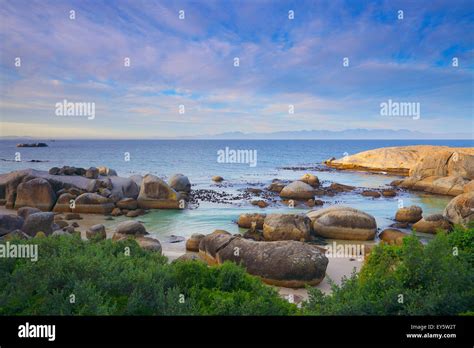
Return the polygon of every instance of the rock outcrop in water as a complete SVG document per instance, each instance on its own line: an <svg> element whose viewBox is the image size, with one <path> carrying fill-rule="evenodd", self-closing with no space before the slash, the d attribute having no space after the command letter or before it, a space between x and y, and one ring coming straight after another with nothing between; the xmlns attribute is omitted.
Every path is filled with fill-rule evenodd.
<svg viewBox="0 0 474 348"><path fill-rule="evenodd" d="M149 209L178 209L179 205L180 195L165 182L156 176L149 174L142 179L140 188L140 192L137 199L138 205L140 208Z"/></svg>
<svg viewBox="0 0 474 348"><path fill-rule="evenodd" d="M422 219L422 209L417 206L413 205L409 207L407 207L399 208L396 213L395 218L396 221L400 222L411 223L415 223Z"/></svg>
<svg viewBox="0 0 474 348"><path fill-rule="evenodd" d="M28 148L34 147L32 148L39 147L47 147L49 146L45 143L40 142L38 143L20 143L15 146L18 147L30 147Z"/></svg>
<svg viewBox="0 0 474 348"><path fill-rule="evenodd" d="M167 183L156 177L149 175L140 180L141 190L137 184L135 179L116 176L116 172L105 167L84 169L66 166L62 168L51 168L48 172L31 169L20 170L0 175L0 205L5 205L7 209L20 208L25 206L38 208L44 211L92 213L103 214L110 214L114 208L121 209L118 215L126 214L138 208L181 208L179 202L180 194L173 190ZM177 181L185 191L190 189L189 179L184 176Z"/></svg>
<svg viewBox="0 0 474 348"><path fill-rule="evenodd" d="M408 177L402 180L395 181L393 185L409 189L454 196L473 190L474 186L472 182L474 178L474 148L455 148L442 146L418 145L413 146L380 148L363 152L336 160L332 159L325 162L327 166L338 169L357 170L389 173Z"/></svg>
<svg viewBox="0 0 474 348"><path fill-rule="evenodd" d="M315 188L320 186L320 182L317 176L307 173L308 174L304 174L299 180Z"/></svg>
<svg viewBox="0 0 474 348"><path fill-rule="evenodd" d="M189 193L191 190L191 185L190 181L188 177L182 174L175 174L170 177L169 182L170 187L174 189L175 191Z"/></svg>
<svg viewBox="0 0 474 348"><path fill-rule="evenodd" d="M352 240L373 240L377 229L377 225L374 217L362 211L353 208L342 206L335 206L310 212L306 215L311 219L315 234L326 238Z"/></svg>
<svg viewBox="0 0 474 348"><path fill-rule="evenodd" d="M284 198L300 200L307 200L313 198L315 194L314 188L308 184L304 182L300 181L294 181L288 185L283 188L280 193L280 197Z"/></svg>

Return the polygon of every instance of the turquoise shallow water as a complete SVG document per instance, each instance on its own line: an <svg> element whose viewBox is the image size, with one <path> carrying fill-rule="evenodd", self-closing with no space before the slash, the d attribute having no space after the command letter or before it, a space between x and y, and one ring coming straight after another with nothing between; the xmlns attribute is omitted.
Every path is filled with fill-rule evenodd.
<svg viewBox="0 0 474 348"><path fill-rule="evenodd" d="M267 213L299 212L303 213L309 211L309 208L289 208L285 206L269 207L264 209L256 208L250 205L246 205L242 207L225 206L208 204L203 204L197 209L191 210L173 211L169 210L155 211L141 217L140 220L144 222L149 231L159 236L167 236L171 235L188 236L194 233L209 233L216 229L224 229L232 233L243 231L234 223L242 213L258 212ZM451 198L447 197L419 194L404 193L395 198L368 199L362 196L354 194L343 194L322 199L328 202L325 207L334 203L347 205L362 210L375 216L379 227L383 228L393 223L392 219L398 207L398 199L402 198L406 206L414 204L421 206L425 214L438 213L442 211Z"/></svg>
<svg viewBox="0 0 474 348"><path fill-rule="evenodd" d="M318 176L325 186L333 182L369 188L384 187L397 177L393 176L353 172L325 171L321 162L331 157L342 157L345 153L350 154L381 147L425 144L469 147L473 145L472 140L415 141L399 140L239 140L131 140L124 141L114 140L101 141L81 140L60 140L48 143L50 147L42 148L15 148L16 143L21 141L1 140L0 145L1 173L25 168L46 169L55 166L60 167L66 165L84 167L105 165L114 169L122 176L151 173L166 178L175 173L183 173L189 177L193 185L193 189L210 189L234 193L253 184L257 187L268 185L274 178L289 180L297 179L307 171ZM263 209L251 206L248 202L237 202L233 204L223 204L203 203L196 209L188 209L180 211L154 211L140 218L146 225L149 231L159 236L175 235L186 236L196 232L208 233L216 229L225 229L231 232L238 232L238 227L234 222L240 213L257 211L266 212L306 212L308 208L290 208L280 205ZM402 199L405 206L413 204L420 205L425 214L437 213L442 211L451 198L411 192L405 192L394 198L383 198L375 199L367 198L355 193L340 194L333 197L322 197L327 206L334 204L342 204L361 209L375 216L379 227L383 228L392 223L391 219L398 207L398 199ZM227 148L238 150L257 150L257 165L252 167L244 163L218 163L217 151ZM222 175L226 180L226 188L221 188L212 183L210 179L214 175ZM321 167L311 170L294 171L281 168L297 166ZM18 162L13 161L16 152L20 152L22 161ZM125 153L130 154L130 161L125 161ZM45 162L33 163L29 160L40 160Z"/></svg>

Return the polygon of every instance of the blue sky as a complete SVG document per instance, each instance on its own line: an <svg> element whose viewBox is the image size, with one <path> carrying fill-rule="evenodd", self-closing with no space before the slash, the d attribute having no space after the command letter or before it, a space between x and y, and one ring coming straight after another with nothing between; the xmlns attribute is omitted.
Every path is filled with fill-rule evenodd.
<svg viewBox="0 0 474 348"><path fill-rule="evenodd" d="M473 132L474 5L472 1L287 1L246 0L196 1L10 1L0 0L0 97L1 135L34 136L57 138L139 138L188 136L229 132L266 132L315 129L342 130L350 128L405 129L432 133ZM95 119L55 116L55 104L65 99L72 102L94 102L97 107ZM389 100L420 103L421 115L420 119L380 116L380 104ZM15 57L21 57L21 67L14 67ZM459 67L452 67L453 56L459 59ZM125 57L130 57L131 67L124 67ZM349 57L349 67L343 67L343 57ZM296 13L293 21L288 18L289 9ZM179 19L179 10L185 10L185 20ZM288 114L289 104L294 105L295 114ZM240 67L233 66L235 56L240 59ZM185 114L179 114L179 105L185 105ZM69 18L71 9L75 11L75 21ZM403 21L397 18L399 9L403 11Z"/></svg>

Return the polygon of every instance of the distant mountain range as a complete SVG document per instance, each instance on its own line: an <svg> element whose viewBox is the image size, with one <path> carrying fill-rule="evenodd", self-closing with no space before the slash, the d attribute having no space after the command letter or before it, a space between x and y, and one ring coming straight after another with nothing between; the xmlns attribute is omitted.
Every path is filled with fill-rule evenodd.
<svg viewBox="0 0 474 348"><path fill-rule="evenodd" d="M206 135L194 137L187 137L194 139L288 139L292 140L303 139L398 139L461 139L473 139L473 133L425 133L416 131L412 131L404 129L398 130L368 129L349 129L340 131L318 130L286 131L267 133L256 133L230 132L213 135Z"/></svg>
<svg viewBox="0 0 474 348"><path fill-rule="evenodd" d="M451 139L459 139L466 140L474 138L473 133L427 133L402 129L398 130L382 129L348 129L340 131L318 130L285 131L264 133L260 132L245 133L243 132L229 132L211 135L172 137L144 138L142 139L244 139L262 139L303 140L332 139L336 140L343 139L353 140L354 139L362 139L366 140L375 139L381 140L388 139L400 140L407 139L415 140L430 139L434 140ZM44 140L49 138L34 138L26 136L0 136L0 139L7 140L26 140L31 139Z"/></svg>

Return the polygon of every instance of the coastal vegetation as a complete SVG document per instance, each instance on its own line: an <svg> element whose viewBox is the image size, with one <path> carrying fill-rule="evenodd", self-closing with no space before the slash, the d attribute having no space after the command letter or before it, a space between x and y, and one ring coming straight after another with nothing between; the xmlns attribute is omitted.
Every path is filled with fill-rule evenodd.
<svg viewBox="0 0 474 348"><path fill-rule="evenodd" d="M166 258L156 252L143 250L134 240L125 240L118 242L97 239L90 241L81 240L78 234L13 241L22 244L37 244L40 256L35 263L28 259L12 258L2 259L0 263L0 315L205 315L287 315L296 313L296 306L279 297L276 290L263 284L260 280L246 273L244 269L230 262L214 267L207 267L204 263L195 261L177 262L168 264Z"/></svg>
<svg viewBox="0 0 474 348"><path fill-rule="evenodd" d="M425 246L413 235L404 238L401 245L380 244L372 250L360 272L344 280L341 285L333 284L331 294L324 294L316 288L308 287L309 300L299 307L278 296L277 291L246 272L243 267L231 262L211 267L200 261L177 261L170 263L159 253L142 249L134 240L128 239L117 242L98 238L87 241L76 235L37 237L27 240L11 240L17 244L37 244L41 255L35 263L28 259L8 258L0 261L0 315L7 315L447 315L470 314L474 313L474 225L467 228L456 226L450 234L440 232Z"/></svg>
<svg viewBox="0 0 474 348"><path fill-rule="evenodd" d="M333 284L331 295L325 295L315 288L309 288L310 298L304 309L305 314L322 315L441 315L474 314L474 226L467 228L456 226L450 234L440 232L429 244L423 245L415 235L405 237L401 245L379 244L370 254L361 272L343 280L341 285Z"/></svg>

